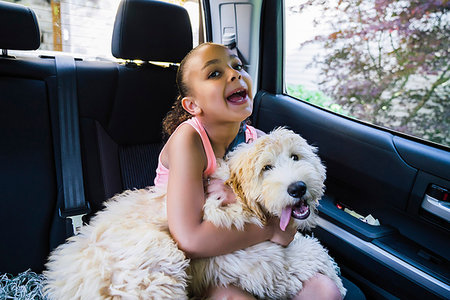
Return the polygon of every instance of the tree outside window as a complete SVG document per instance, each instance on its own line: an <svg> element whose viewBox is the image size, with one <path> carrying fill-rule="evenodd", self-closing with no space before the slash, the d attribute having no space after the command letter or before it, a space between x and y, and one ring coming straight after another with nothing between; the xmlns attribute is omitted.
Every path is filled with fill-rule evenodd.
<svg viewBox="0 0 450 300"><path fill-rule="evenodd" d="M308 68L315 77L318 91L305 88L301 81L293 82L286 73L287 92L292 95L355 118L444 145L450 146L450 97L449 72L450 0L429 1L417 0L307 0L305 1L286 1L286 14L289 27L289 18L301 18L313 14L310 30L314 33L309 38L298 43L296 55L302 55L306 53L309 60ZM317 49L313 54L309 55L307 49ZM293 56L288 53L286 65ZM291 37L287 35L286 42Z"/></svg>

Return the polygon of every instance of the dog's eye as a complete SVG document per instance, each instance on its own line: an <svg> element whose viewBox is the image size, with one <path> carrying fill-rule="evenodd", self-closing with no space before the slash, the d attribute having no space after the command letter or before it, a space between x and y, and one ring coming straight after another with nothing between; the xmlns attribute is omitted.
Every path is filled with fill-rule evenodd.
<svg viewBox="0 0 450 300"><path fill-rule="evenodd" d="M271 165L267 165L263 167L263 171L267 171L272 169L274 167Z"/></svg>
<svg viewBox="0 0 450 300"><path fill-rule="evenodd" d="M291 157L294 161L298 161L299 159L299 158L296 154L292 154Z"/></svg>

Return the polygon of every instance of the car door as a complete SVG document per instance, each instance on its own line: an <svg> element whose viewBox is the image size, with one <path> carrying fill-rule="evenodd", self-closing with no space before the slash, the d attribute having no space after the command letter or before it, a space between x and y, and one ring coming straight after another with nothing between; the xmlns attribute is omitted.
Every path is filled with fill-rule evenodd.
<svg viewBox="0 0 450 300"><path fill-rule="evenodd" d="M297 3L290 1L203 1L203 7L207 20L207 39L220 43L228 33L235 33L238 48L246 60L247 68L255 80L257 91L254 102L253 125L267 132L278 126L285 126L300 134L319 149L319 155L327 167L326 196L321 200L319 225L314 233L329 250L341 267L342 274L358 285L369 299L419 299L450 298L449 273L450 244L449 207L448 191L450 187L450 153L444 139L449 132L445 101L443 117L444 143L435 143L361 120L352 116L345 116L329 108L324 108L296 98L287 93L285 78L289 64L286 60L286 16ZM297 68L294 73L309 72ZM361 220L370 215L371 221ZM302 32L301 26L293 31Z"/></svg>

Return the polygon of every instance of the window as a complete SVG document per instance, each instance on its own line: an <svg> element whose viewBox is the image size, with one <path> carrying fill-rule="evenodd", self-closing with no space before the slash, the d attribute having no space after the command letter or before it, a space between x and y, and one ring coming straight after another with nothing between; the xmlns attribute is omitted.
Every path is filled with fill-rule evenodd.
<svg viewBox="0 0 450 300"><path fill-rule="evenodd" d="M450 147L450 93L449 46L450 22L449 5L447 1L396 0L347 0L285 0L285 84L287 94L344 115Z"/></svg>
<svg viewBox="0 0 450 300"><path fill-rule="evenodd" d="M41 34L41 45L38 52L51 51L62 51L83 57L85 59L113 59L111 52L111 42L114 22L116 13L120 0L63 0L59 1L45 0L6 0L27 6L33 9L37 17L39 23ZM193 31L193 41L194 45L198 44L199 36L199 5L198 0L165 0L169 2L184 6L188 12L190 17Z"/></svg>

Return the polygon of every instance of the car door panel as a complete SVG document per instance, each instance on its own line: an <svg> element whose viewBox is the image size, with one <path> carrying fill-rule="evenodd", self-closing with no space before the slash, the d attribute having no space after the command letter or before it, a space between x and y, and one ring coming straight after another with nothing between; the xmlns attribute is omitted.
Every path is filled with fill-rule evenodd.
<svg viewBox="0 0 450 300"><path fill-rule="evenodd" d="M426 190L431 183L446 187L450 186L447 175L450 165L450 157L446 151L413 141L386 131L337 115L291 97L260 91L255 99L254 118L254 125L265 131L269 131L278 126L286 126L300 134L319 149L319 154L327 168L326 195L321 201L320 211L322 224L316 233L337 257L354 270L362 271L366 279L401 297L408 295L415 299L419 294L425 297L448 296L448 250L450 246L448 226L445 221L437 221L424 215L421 206ZM370 214L381 221L381 226L372 226L361 221L338 208L336 204L356 211L363 216ZM332 233L325 228L332 227L336 232ZM378 267L382 273L376 272ZM348 235L348 240L342 239Z"/></svg>
<svg viewBox="0 0 450 300"><path fill-rule="evenodd" d="M408 140L407 139L396 136L394 138L394 143L401 157L409 164L414 166L419 169L443 178L450 178L450 169L448 168L450 161L450 155L448 151L441 149L432 147Z"/></svg>

